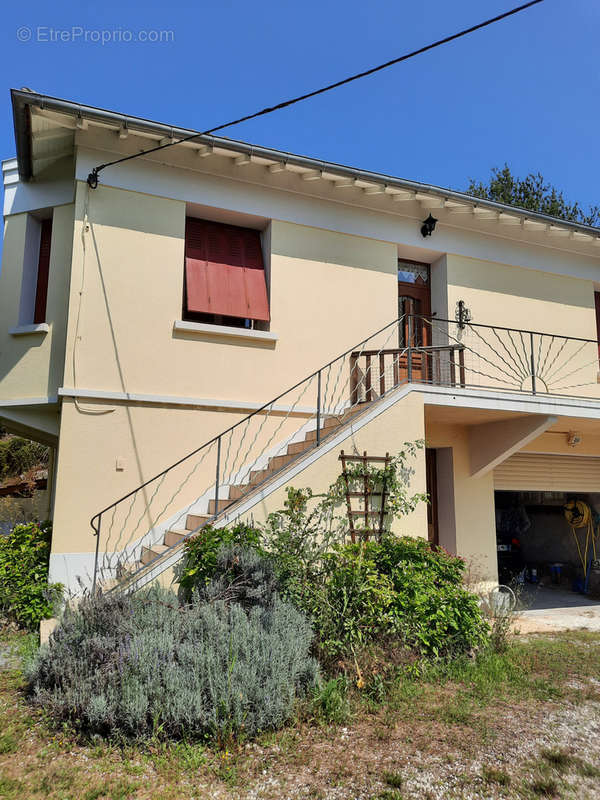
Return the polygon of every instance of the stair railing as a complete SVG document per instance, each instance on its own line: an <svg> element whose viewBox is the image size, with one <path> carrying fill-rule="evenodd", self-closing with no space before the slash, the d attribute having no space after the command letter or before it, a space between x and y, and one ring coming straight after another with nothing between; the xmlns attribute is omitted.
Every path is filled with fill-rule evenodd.
<svg viewBox="0 0 600 800"><path fill-rule="evenodd" d="M340 419L365 401L359 398L361 383L371 380L371 367L359 372L358 359L367 346L375 353L388 351L397 340L397 331L404 318L393 321L213 437L95 514L90 523L96 539L92 584L92 593L101 585L132 583L142 574L151 569L156 561L165 557L165 549L160 544L166 532L177 528L187 530L186 538L241 499L245 490L258 488L277 472L278 457L282 468L290 461L287 449L291 444L294 457L299 458L321 444L329 429L330 420ZM158 547L161 552L141 566L138 562ZM190 531L185 524L189 515L198 522ZM167 549L181 546L181 538Z"/></svg>
<svg viewBox="0 0 600 800"><path fill-rule="evenodd" d="M410 383L453 389L460 387L537 395L578 396L600 399L598 382L598 344L595 340L471 323L460 325L454 320L418 315L405 315L384 327L201 445L94 515L90 523L96 538L92 590L109 581L132 585L149 572L157 574L170 553L181 547L181 542L274 477L294 459L301 459L335 430L336 425L400 385ZM166 532L179 528L188 531L166 547L160 544Z"/></svg>

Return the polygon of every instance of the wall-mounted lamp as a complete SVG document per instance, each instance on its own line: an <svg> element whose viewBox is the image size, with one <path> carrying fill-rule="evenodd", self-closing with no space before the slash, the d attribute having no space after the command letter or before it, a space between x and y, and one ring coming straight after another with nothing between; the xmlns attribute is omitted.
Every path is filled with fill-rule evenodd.
<svg viewBox="0 0 600 800"><path fill-rule="evenodd" d="M463 300L459 300L456 304L455 314L455 318L458 324L458 329L463 330L472 320L472 314L470 309L468 308Z"/></svg>
<svg viewBox="0 0 600 800"><path fill-rule="evenodd" d="M581 443L582 439L582 435L578 432L570 431L567 435L567 444L571 447L575 447Z"/></svg>
<svg viewBox="0 0 600 800"><path fill-rule="evenodd" d="M433 231L435 230L436 224L438 220L431 215L431 212L425 221L424 219L421 229L421 233L424 238L432 235Z"/></svg>

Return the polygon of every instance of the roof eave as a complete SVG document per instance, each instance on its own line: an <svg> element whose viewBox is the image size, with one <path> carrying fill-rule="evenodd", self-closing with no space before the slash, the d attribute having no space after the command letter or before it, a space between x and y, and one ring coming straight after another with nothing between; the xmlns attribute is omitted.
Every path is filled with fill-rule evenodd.
<svg viewBox="0 0 600 800"><path fill-rule="evenodd" d="M417 193L425 193L444 200L455 200L478 207L506 213L599 237L600 228L569 221L545 214L476 197L465 193L411 180L398 178L273 149L224 137L198 135L198 144L211 144L243 154L253 155L311 169L324 171L346 177L385 185L389 187L407 190ZM194 135L197 131L171 126L163 123L126 115L32 92L11 89L20 179L27 181L32 178L31 137L29 126L29 107L33 105L38 107L74 115L90 121L111 122L121 127L126 126L130 132L140 131L151 132L177 139Z"/></svg>

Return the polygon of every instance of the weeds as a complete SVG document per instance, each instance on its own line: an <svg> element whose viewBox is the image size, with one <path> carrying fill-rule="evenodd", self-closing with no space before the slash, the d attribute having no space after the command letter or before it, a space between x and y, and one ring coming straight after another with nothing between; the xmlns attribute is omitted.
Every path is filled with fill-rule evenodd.
<svg viewBox="0 0 600 800"><path fill-rule="evenodd" d="M348 696L348 687L347 680L343 675L329 680L321 687L315 691L310 706L314 719L320 723L331 724L343 724L350 718L350 704Z"/></svg>
<svg viewBox="0 0 600 800"><path fill-rule="evenodd" d="M383 776L383 781L389 786L398 789L402 787L403 780L402 775L398 772L386 772Z"/></svg>
<svg viewBox="0 0 600 800"><path fill-rule="evenodd" d="M504 771L492 767L484 766L482 772L482 777L485 782L495 784L502 786L509 786L511 782L510 776Z"/></svg>
<svg viewBox="0 0 600 800"><path fill-rule="evenodd" d="M554 798L559 796L559 787L557 781L552 778L541 778L533 781L530 788L534 795L541 797Z"/></svg>

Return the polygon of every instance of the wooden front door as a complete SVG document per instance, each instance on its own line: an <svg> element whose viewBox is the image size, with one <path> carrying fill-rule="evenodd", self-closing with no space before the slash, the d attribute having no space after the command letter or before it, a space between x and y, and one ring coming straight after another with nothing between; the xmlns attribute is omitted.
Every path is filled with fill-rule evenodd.
<svg viewBox="0 0 600 800"><path fill-rule="evenodd" d="M399 330L399 348L409 347L418 349L412 353L413 381L427 381L428 371L428 360L426 354L418 350L431 344L431 331L427 320L431 315L431 299L430 268L428 264L398 259L398 315L402 320Z"/></svg>

